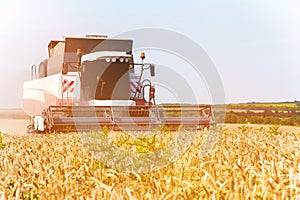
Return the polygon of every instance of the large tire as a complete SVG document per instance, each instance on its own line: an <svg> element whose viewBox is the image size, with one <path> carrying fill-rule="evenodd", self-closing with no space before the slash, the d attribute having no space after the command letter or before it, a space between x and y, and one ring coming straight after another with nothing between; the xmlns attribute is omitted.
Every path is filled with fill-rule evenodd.
<svg viewBox="0 0 300 200"><path fill-rule="evenodd" d="M31 124L27 126L26 133L29 134L33 134L37 133L35 129L34 130L34 126L35 125Z"/></svg>

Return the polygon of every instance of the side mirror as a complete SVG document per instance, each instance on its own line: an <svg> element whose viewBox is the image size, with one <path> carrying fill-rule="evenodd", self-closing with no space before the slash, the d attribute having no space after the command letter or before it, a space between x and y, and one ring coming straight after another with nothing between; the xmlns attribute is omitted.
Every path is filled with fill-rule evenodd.
<svg viewBox="0 0 300 200"><path fill-rule="evenodd" d="M154 64L150 64L150 74L151 76L155 76L155 65Z"/></svg>

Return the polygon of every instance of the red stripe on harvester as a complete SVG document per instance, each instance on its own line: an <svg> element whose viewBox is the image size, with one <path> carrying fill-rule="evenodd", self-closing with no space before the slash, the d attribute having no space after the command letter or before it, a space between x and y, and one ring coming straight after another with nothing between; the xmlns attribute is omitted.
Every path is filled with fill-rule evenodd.
<svg viewBox="0 0 300 200"><path fill-rule="evenodd" d="M68 80L66 79L63 80L63 85L66 85L63 90L63 92L64 94L67 90L68 92L68 89L70 93L74 92L75 87L74 89L74 87L70 89L70 91L69 89L73 84L74 86L74 81L69 81L71 82L67 84Z"/></svg>
<svg viewBox="0 0 300 200"><path fill-rule="evenodd" d="M131 86L136 89L137 89L137 87L134 82L130 82Z"/></svg>
<svg viewBox="0 0 300 200"><path fill-rule="evenodd" d="M68 85L70 88L74 83L74 81L71 81Z"/></svg>
<svg viewBox="0 0 300 200"><path fill-rule="evenodd" d="M74 87L69 90L70 93L74 92L75 88Z"/></svg>

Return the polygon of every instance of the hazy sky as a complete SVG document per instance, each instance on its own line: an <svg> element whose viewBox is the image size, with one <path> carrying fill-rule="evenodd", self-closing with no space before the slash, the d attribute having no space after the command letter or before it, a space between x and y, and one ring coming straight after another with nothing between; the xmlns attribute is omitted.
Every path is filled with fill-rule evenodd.
<svg viewBox="0 0 300 200"><path fill-rule="evenodd" d="M108 0L104 1L98 0L87 0L83 1L69 0L60 1L56 0L46 1L30 0L24 1L11 0L0 2L0 53L1 59L0 90L1 94L0 107L22 107L22 85L24 81L30 79L30 66L47 57L47 45L51 39L59 39L63 36L74 36L90 34L104 34L113 36L125 31L146 27L169 29L185 35L203 47L215 64L223 81L227 102L300 100L300 0L253 0L249 1L233 0L220 0L164 1L160 0L144 1L131 0L125 1Z"/></svg>

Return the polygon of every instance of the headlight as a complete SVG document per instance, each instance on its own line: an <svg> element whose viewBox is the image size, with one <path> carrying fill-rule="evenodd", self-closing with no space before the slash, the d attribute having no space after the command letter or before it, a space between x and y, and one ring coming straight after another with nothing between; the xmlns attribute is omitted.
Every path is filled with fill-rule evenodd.
<svg viewBox="0 0 300 200"><path fill-rule="evenodd" d="M107 61L105 62L110 62L112 60L109 58L104 59Z"/></svg>
<svg viewBox="0 0 300 200"><path fill-rule="evenodd" d="M119 58L120 63L121 62L124 62L124 58L120 57L122 58Z"/></svg>
<svg viewBox="0 0 300 200"><path fill-rule="evenodd" d="M116 62L117 59L116 58L112 58L111 60L112 62Z"/></svg>

